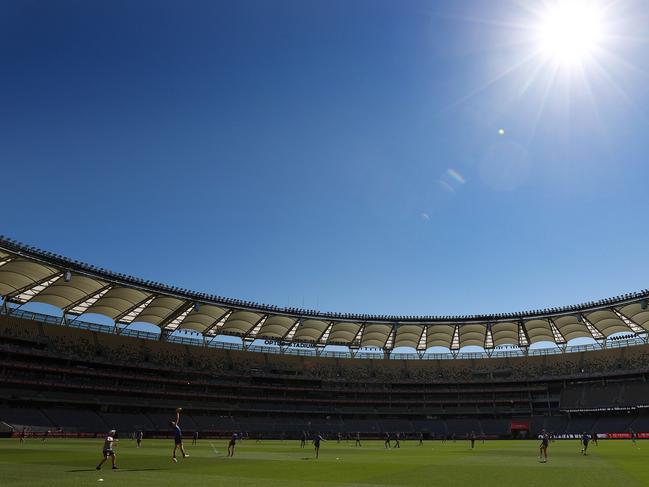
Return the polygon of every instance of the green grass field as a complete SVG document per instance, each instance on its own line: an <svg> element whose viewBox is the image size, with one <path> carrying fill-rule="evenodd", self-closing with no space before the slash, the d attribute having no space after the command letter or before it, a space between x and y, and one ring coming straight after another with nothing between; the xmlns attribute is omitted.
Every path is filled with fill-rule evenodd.
<svg viewBox="0 0 649 487"><path fill-rule="evenodd" d="M196 447L186 442L190 458L180 459L176 465L170 461L172 440L145 440L142 448L136 449L133 440L122 440L117 447L119 470L111 470L108 461L100 472L93 469L101 457L102 440L28 440L22 447L17 439L0 439L0 485L15 486L38 485L59 486L116 485L139 486L185 485L272 486L461 486L489 487L494 486L520 486L623 487L649 486L649 443L639 442L637 449L627 440L600 441L587 457L581 455L578 440L561 440L550 445L548 464L538 463L537 441L487 441L484 445L477 441L475 450L471 451L466 441L450 442L429 441L420 447L416 441L404 441L400 449L385 450L379 441L365 441L362 448L354 448L353 443L329 441L322 444L319 460L315 460L312 446L301 450L297 441L267 441L257 444L252 440L241 442L234 458L227 458L226 440L200 440Z"/></svg>

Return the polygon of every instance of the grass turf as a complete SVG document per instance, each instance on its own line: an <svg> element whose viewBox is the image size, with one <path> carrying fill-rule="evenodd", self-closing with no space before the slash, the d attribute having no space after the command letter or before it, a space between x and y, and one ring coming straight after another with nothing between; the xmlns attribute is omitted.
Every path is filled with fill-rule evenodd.
<svg viewBox="0 0 649 487"><path fill-rule="evenodd" d="M598 447L591 445L589 456L581 456L578 440L559 440L549 446L549 463L538 463L538 441L488 441L484 444L477 442L473 452L466 441L449 442L427 441L420 448L415 441L403 441L401 449L385 450L381 441L364 441L361 448L354 447L354 443L330 441L322 443L319 460L315 460L312 445L300 450L298 441L243 441L239 444L234 458L227 458L227 441L201 439L196 447L189 440L185 443L190 458L178 460L177 465L171 462L172 440L144 440L142 448L136 449L134 440L122 440L117 447L119 470L111 470L109 460L99 472L94 468L101 458L102 440L28 440L22 447L17 439L0 439L0 485L22 486L33 485L63 486L112 485L142 486L179 485L203 486L226 485L233 487L266 486L405 486L527 486L616 487L649 486L649 444L639 443L636 449L629 440L601 440Z"/></svg>

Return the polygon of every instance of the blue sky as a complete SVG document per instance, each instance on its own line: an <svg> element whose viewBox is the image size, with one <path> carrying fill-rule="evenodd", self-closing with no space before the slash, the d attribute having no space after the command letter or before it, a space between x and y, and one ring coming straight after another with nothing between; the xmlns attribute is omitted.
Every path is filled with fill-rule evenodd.
<svg viewBox="0 0 649 487"><path fill-rule="evenodd" d="M445 315L511 311L575 303L649 287L647 282L649 234L646 227L649 138L649 5L640 1L622 0L606 10L607 37L595 59L569 69L536 59L529 32L536 19L523 2L475 0L423 2L331 1L170 2L0 1L0 165L3 174L0 234L117 271L192 289L279 305L301 306L329 311Z"/></svg>

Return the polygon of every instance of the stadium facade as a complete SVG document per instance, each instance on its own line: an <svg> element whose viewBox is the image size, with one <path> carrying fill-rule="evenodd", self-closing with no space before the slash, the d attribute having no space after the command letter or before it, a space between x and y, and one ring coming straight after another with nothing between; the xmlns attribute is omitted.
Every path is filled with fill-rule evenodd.
<svg viewBox="0 0 649 487"><path fill-rule="evenodd" d="M649 432L649 396L648 291L568 307L485 316L384 316L330 313L265 305L188 291L114 273L0 237L0 294L3 298L0 319L0 420L14 428L29 426L32 430L60 428L73 433L93 433L115 427L125 432L141 429L153 434L166 434L169 411L181 404L187 412L186 429L217 435L239 430L266 437L297 436L303 431L354 432L377 436L384 432L419 433L432 437L464 435L472 431L490 437L521 437L545 428L558 434ZM50 304L62 310L58 317L23 311L22 305L33 302ZM138 321L158 326L160 333L137 332L128 327ZM93 313L111 318L112 325L85 322L84 315ZM569 340L582 337L595 339L592 346L568 347ZM540 342L553 342L554 348L531 351L529 347ZM226 343L215 338L224 335L240 337L241 343ZM327 352L326 345L346 346L346 352ZM480 346L485 352L463 353L465 346ZM434 354L427 351L432 347L446 347L450 353ZM399 347L409 347L413 353L392 353ZM623 340L612 339L623 332Z"/></svg>

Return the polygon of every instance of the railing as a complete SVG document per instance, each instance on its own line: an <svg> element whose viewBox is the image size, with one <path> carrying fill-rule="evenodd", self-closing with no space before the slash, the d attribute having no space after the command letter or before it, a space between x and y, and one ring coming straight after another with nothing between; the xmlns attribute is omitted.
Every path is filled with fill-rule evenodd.
<svg viewBox="0 0 649 487"><path fill-rule="evenodd" d="M384 359L401 360L438 360L471 359L506 358L529 356L546 356L567 353L573 353L611 349L616 349L647 344L649 339L646 335L642 337L635 337L619 340L607 340L603 343L534 349L523 350L519 349L496 350L476 352L420 353L395 353L389 354L370 352L332 351L315 348L308 348L285 346L244 345L239 343L225 342L213 338L209 341L205 338L190 338L170 335L163 338L169 342L179 344L212 348L260 353L305 356L316 356L334 358L350 358L380 360ZM150 340L161 340L161 334L110 325L89 322L76 319L66 319L56 316L10 308L7 316L38 322L49 325L55 325L81 329L102 333L119 335Z"/></svg>

